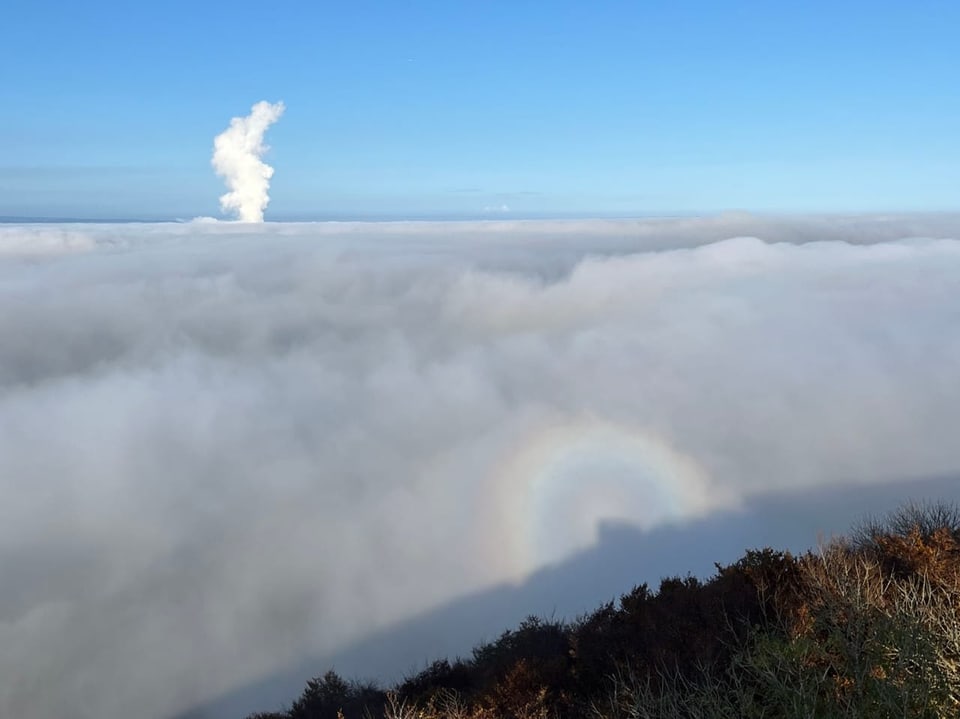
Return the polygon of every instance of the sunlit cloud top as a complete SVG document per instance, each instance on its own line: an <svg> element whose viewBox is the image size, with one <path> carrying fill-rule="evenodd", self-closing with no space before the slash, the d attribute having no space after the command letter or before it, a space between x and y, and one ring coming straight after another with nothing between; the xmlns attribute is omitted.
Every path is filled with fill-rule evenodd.
<svg viewBox="0 0 960 719"><path fill-rule="evenodd" d="M0 714L29 719L68 715L101 719L169 714L270 673L300 656L335 649L458 596L523 578L592 546L605 519L648 531L705 518L758 498L838 486L871 487L958 472L960 329L954 308L960 264L960 222L953 216L758 218L741 214L677 220L566 222L90 225L7 227L0 241L0 552L6 582L0 592L0 677ZM812 529L818 517L795 517Z"/></svg>

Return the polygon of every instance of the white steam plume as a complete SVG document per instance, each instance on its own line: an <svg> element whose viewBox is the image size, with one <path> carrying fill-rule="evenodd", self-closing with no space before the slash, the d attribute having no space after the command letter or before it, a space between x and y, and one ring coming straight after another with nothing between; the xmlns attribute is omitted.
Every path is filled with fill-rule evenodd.
<svg viewBox="0 0 960 719"><path fill-rule="evenodd" d="M261 101L252 106L250 116L232 118L229 127L214 139L214 152L211 162L217 174L223 178L230 191L219 198L222 212L235 211L238 220L245 222L262 222L264 211L269 202L269 182L274 172L273 168L262 161L262 156L268 148L263 141L266 130L281 117L285 109L283 102L271 103Z"/></svg>

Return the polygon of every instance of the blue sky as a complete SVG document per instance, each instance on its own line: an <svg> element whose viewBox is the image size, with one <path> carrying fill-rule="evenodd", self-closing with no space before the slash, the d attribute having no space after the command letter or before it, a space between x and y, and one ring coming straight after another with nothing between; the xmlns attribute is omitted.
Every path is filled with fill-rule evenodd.
<svg viewBox="0 0 960 719"><path fill-rule="evenodd" d="M222 185L209 166L212 138L258 100L285 101L288 112L268 133L269 161L276 169L266 218L501 214L486 208L509 207L509 214L641 214L742 209L762 211L960 210L960 93L958 89L960 2L447 2L191 3L50 2L35 0L5 8L0 47L0 215L166 218L217 214Z"/></svg>

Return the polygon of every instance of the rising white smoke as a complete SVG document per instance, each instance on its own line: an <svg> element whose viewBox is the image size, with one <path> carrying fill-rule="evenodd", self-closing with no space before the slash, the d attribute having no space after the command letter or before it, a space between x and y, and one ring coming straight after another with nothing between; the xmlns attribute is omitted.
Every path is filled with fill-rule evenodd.
<svg viewBox="0 0 960 719"><path fill-rule="evenodd" d="M274 104L263 101L254 104L249 116L232 118L229 127L214 139L214 152L211 162L217 174L223 178L230 191L219 198L222 212L235 212L237 219L243 222L262 222L264 211L269 202L269 182L275 170L260 159L268 148L263 141L266 130L282 116L285 106L281 101Z"/></svg>

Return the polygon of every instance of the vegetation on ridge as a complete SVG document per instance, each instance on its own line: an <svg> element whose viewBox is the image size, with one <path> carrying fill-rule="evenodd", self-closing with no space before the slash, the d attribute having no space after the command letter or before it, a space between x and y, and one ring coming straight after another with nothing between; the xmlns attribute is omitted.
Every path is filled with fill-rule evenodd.
<svg viewBox="0 0 960 719"><path fill-rule="evenodd" d="M771 549L751 551L704 582L692 577L664 579L656 592L644 584L571 624L531 618L493 642L476 647L469 658L439 661L388 690L345 680L331 672L310 681L301 696L285 711L253 715L250 719L544 719L558 718L627 719L679 718L698 719L816 719L960 716L960 509L946 504L906 506L883 520L866 522L845 538L798 557Z"/></svg>

